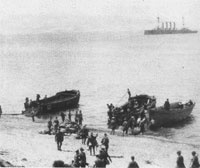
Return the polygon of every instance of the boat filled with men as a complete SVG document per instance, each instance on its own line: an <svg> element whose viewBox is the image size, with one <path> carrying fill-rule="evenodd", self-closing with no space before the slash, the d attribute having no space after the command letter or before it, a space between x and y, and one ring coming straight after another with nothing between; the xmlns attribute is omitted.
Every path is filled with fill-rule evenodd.
<svg viewBox="0 0 200 168"><path fill-rule="evenodd" d="M64 90L66 91L59 92L54 95L55 96L48 97L45 95L46 96L42 99L40 99L40 95L38 94L36 95L36 99L35 101L29 100L28 96L25 100L24 106L25 110L21 112L26 116L41 115L59 112L70 108L74 108L78 106L79 101L80 97L80 91L76 90Z"/></svg>
<svg viewBox="0 0 200 168"><path fill-rule="evenodd" d="M120 126L122 126L123 132L128 133L128 129L131 128L133 134L144 133L145 129L145 127L152 128L164 126L167 126L175 124L187 118L191 113L195 105L195 103L191 100L190 100L186 103L178 102L170 103L168 98L165 102L163 106L157 107L156 106L156 100L155 96L143 95L137 95L131 98L131 94L129 89L128 88L128 93L129 97L127 102L121 106L119 107L114 107L113 104L107 104L108 110L108 126L112 129L112 133L114 134L114 130L118 128Z"/></svg>

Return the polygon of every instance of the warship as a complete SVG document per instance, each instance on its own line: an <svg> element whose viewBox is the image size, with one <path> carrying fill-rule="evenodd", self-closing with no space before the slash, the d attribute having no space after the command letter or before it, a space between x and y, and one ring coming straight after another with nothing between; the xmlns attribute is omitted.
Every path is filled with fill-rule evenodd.
<svg viewBox="0 0 200 168"><path fill-rule="evenodd" d="M176 23L174 22L162 22L162 26L160 28L160 19L158 16L157 21L158 19L158 24L157 28L150 30L146 30L144 31L144 35L155 35L170 34L186 34L191 33L195 33L199 32L195 30L191 30L187 28L185 28L184 19L185 18L182 18L183 22L183 28L179 29L176 28Z"/></svg>

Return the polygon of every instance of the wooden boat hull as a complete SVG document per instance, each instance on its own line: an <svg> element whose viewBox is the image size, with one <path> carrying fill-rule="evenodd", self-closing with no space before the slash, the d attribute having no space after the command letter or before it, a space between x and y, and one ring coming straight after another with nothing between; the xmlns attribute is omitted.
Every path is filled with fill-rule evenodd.
<svg viewBox="0 0 200 168"><path fill-rule="evenodd" d="M177 103L173 103L171 106L170 110L165 110L162 105L162 107L154 108L155 109L150 109L149 113L150 121L152 121L152 127L170 126L175 124L189 117L195 105L196 104L189 105L185 105L181 108L176 107L177 108L173 108L173 106L176 106Z"/></svg>
<svg viewBox="0 0 200 168"><path fill-rule="evenodd" d="M80 92L75 90L70 90L72 91L66 91L60 92L53 96L45 99L40 100L39 102L33 101L35 102L32 102L34 110L34 114L31 114L31 112L32 108L26 109L23 113L27 116L38 115L42 115L59 112L62 111L72 108L76 108L78 105L80 97Z"/></svg>

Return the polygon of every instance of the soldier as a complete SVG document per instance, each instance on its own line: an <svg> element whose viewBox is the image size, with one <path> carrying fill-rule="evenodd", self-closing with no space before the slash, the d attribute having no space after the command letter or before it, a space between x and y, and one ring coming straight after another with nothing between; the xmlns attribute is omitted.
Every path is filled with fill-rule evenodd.
<svg viewBox="0 0 200 168"><path fill-rule="evenodd" d="M132 161L129 163L128 168L139 168L139 167L136 161L135 160L134 156L132 156L131 159Z"/></svg>
<svg viewBox="0 0 200 168"><path fill-rule="evenodd" d="M131 93L129 89L127 89L127 92L130 100L131 94Z"/></svg>
<svg viewBox="0 0 200 168"><path fill-rule="evenodd" d="M35 112L33 106L31 109L31 115L33 123L35 120L34 115L35 117Z"/></svg>
<svg viewBox="0 0 200 168"><path fill-rule="evenodd" d="M86 159L86 155L83 148L81 146L80 151L80 156L79 154L80 158L80 166L81 168L85 168L85 167L87 163Z"/></svg>
<svg viewBox="0 0 200 168"><path fill-rule="evenodd" d="M40 100L40 94L37 94L36 97L36 101L39 102Z"/></svg>
<svg viewBox="0 0 200 168"><path fill-rule="evenodd" d="M190 168L199 168L200 166L198 159L198 155L197 157L195 150L194 152L193 150L192 155L193 156L191 160L191 164Z"/></svg>
<svg viewBox="0 0 200 168"><path fill-rule="evenodd" d="M169 111L170 109L170 105L169 100L168 98L165 102L164 107L164 109Z"/></svg>
<svg viewBox="0 0 200 168"><path fill-rule="evenodd" d="M125 120L127 119L125 119L122 125L123 127L123 137L125 132L127 136L128 132L128 122Z"/></svg>
<svg viewBox="0 0 200 168"><path fill-rule="evenodd" d="M86 145L85 144L86 140L88 136L89 131L86 126L88 125L84 125L80 132L80 133L82 140L82 144Z"/></svg>
<svg viewBox="0 0 200 168"><path fill-rule="evenodd" d="M88 146L90 151L90 155L92 155L92 149L93 151L94 156L95 154L95 148L98 144L97 143L96 137L97 139L98 133L95 137L91 131L90 137L89 135L87 142L87 146Z"/></svg>
<svg viewBox="0 0 200 168"><path fill-rule="evenodd" d="M112 161L105 148L105 147L102 146L101 151L100 149L100 154L99 155L100 159L102 159L104 163L105 167L106 167L107 164L110 164L111 161L112 163ZM109 162L109 161L110 161L110 162Z"/></svg>
<svg viewBox="0 0 200 168"><path fill-rule="evenodd" d="M56 133L59 127L59 122L57 118L57 116L54 121L54 128Z"/></svg>
<svg viewBox="0 0 200 168"><path fill-rule="evenodd" d="M80 160L80 157L79 150L76 150L76 153L74 157L74 161L73 166L76 167L80 167L80 162L79 164Z"/></svg>
<svg viewBox="0 0 200 168"><path fill-rule="evenodd" d="M139 124L141 134L143 134L145 131L145 124L147 121L145 114L142 119L141 117L141 120Z"/></svg>
<svg viewBox="0 0 200 168"><path fill-rule="evenodd" d="M64 136L62 132L61 133L59 128L58 131L55 136L55 140L57 143L57 149L60 150L61 150L62 143L64 139Z"/></svg>
<svg viewBox="0 0 200 168"><path fill-rule="evenodd" d="M108 138L106 133L105 133L103 138L101 142L101 144L105 146L106 150L107 151L108 151L109 145L109 138Z"/></svg>
<svg viewBox="0 0 200 168"><path fill-rule="evenodd" d="M69 121L71 121L71 111L69 111L68 116Z"/></svg>
<svg viewBox="0 0 200 168"><path fill-rule="evenodd" d="M136 121L134 116L130 116L132 117L128 120L127 126L128 128L127 129L131 128L132 132L133 135L133 131L136 124Z"/></svg>
<svg viewBox="0 0 200 168"><path fill-rule="evenodd" d="M0 104L0 119L1 117L2 113L2 109Z"/></svg>
<svg viewBox="0 0 200 168"><path fill-rule="evenodd" d="M114 136L116 127L116 122L115 117L112 117L110 125L111 127L111 134L110 132L111 136L113 134Z"/></svg>
<svg viewBox="0 0 200 168"><path fill-rule="evenodd" d="M96 158L94 168L105 168L106 165L105 164L103 160L99 158L101 157L98 155L96 155Z"/></svg>
<svg viewBox="0 0 200 168"><path fill-rule="evenodd" d="M83 118L82 111L80 110L78 119L79 121L78 120L80 126L81 125L82 125Z"/></svg>
<svg viewBox="0 0 200 168"><path fill-rule="evenodd" d="M181 151L178 151L177 154L178 155L176 163L177 163L177 164L176 168L185 168L184 161L184 159L182 155L181 156Z"/></svg>
<svg viewBox="0 0 200 168"><path fill-rule="evenodd" d="M52 123L52 117L50 117L50 120L49 120L47 125L49 134L51 134L51 129L53 124Z"/></svg>
<svg viewBox="0 0 200 168"><path fill-rule="evenodd" d="M78 123L79 119L79 115L77 110L75 114L75 122Z"/></svg>
<svg viewBox="0 0 200 168"><path fill-rule="evenodd" d="M26 97L24 105L25 110L27 110L29 107L29 99L30 98Z"/></svg>
<svg viewBox="0 0 200 168"><path fill-rule="evenodd" d="M62 121L63 123L65 120L65 115L62 111L60 114Z"/></svg>

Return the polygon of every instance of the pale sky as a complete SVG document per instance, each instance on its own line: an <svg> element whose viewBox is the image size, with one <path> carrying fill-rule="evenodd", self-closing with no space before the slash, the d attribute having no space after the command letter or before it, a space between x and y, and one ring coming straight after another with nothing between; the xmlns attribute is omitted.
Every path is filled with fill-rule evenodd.
<svg viewBox="0 0 200 168"><path fill-rule="evenodd" d="M156 25L156 19L159 15L162 21L176 21L178 27L180 28L182 23L182 15L185 19L186 27L193 29L200 29L200 0L0 0L0 33L27 33L31 32L35 33L40 32L63 31L142 31L145 29L153 29Z"/></svg>

